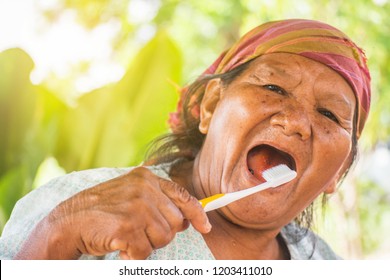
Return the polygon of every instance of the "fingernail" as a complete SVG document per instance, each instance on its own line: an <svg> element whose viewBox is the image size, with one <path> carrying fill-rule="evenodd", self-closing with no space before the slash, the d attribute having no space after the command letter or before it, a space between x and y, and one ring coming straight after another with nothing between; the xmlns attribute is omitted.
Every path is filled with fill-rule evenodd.
<svg viewBox="0 0 390 280"><path fill-rule="evenodd" d="M212 228L212 226L209 221L207 221L206 226L207 233L208 232L210 232Z"/></svg>

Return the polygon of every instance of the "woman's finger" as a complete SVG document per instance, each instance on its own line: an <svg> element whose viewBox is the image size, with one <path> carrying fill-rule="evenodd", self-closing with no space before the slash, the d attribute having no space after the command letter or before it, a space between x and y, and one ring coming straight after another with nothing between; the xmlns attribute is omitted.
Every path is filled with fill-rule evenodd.
<svg viewBox="0 0 390 280"><path fill-rule="evenodd" d="M129 259L136 260L143 260L147 258L152 252L153 251L153 247L146 233L143 229L141 229L137 231L132 233L132 238L128 242L127 251L126 249L126 254ZM124 256L124 254L121 255Z"/></svg>
<svg viewBox="0 0 390 280"><path fill-rule="evenodd" d="M154 249L162 248L172 241L177 231L174 227L173 229L172 226L163 215L163 214L158 211L154 211L156 212L149 214L148 222L146 223L145 232L147 238L148 238L149 242ZM180 216L182 220L181 212L179 218Z"/></svg>
<svg viewBox="0 0 390 280"><path fill-rule="evenodd" d="M195 229L202 233L208 233L211 229L211 224L210 224L207 216L198 200L193 196L184 188L172 181L167 180L159 178L160 187L164 194L170 198L174 203L181 211L185 219L189 220Z"/></svg>

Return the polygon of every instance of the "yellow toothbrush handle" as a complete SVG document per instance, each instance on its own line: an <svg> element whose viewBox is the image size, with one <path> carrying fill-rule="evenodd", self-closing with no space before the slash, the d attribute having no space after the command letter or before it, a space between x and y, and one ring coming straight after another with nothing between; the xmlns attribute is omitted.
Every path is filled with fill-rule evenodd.
<svg viewBox="0 0 390 280"><path fill-rule="evenodd" d="M199 200L199 201L201 204L203 208L209 203L212 201L213 201L225 195L226 194L217 194L213 195L209 197Z"/></svg>

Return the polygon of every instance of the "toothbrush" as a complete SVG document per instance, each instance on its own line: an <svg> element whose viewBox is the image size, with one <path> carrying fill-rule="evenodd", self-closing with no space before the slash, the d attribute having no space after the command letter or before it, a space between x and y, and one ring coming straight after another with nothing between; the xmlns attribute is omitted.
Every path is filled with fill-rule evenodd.
<svg viewBox="0 0 390 280"><path fill-rule="evenodd" d="M290 169L287 165L281 164L264 171L261 176L267 181L256 186L243 190L235 192L222 194L216 194L209 197L203 199L199 201L204 209L205 213L222 207L235 201L253 194L271 187L273 188L277 187L294 179L298 175L295 171Z"/></svg>

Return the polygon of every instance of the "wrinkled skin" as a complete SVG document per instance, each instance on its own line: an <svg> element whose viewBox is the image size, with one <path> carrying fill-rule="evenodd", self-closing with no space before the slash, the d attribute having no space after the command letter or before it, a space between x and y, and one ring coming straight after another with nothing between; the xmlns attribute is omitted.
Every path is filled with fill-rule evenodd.
<svg viewBox="0 0 390 280"><path fill-rule="evenodd" d="M346 81L334 71L319 63L297 55L278 53L261 56L254 60L244 72L226 87L218 78L209 82L200 108L201 116L199 130L206 135L205 141L194 162L190 162L175 169L174 184L161 179L144 169L139 169L80 193L61 204L36 228L19 253L18 258L76 258L82 253L101 255L120 249L122 258L142 259L147 257L153 249L162 247L169 243L177 232L185 229L189 221L203 234L206 242L217 259L281 259L289 257L282 242L278 237L281 228L292 220L320 194L333 192L338 181L351 162L351 156L354 110L356 103L354 94ZM298 175L296 179L278 188L266 190L212 212L208 216L213 227L211 232L207 217L196 200L216 193L237 191L256 185L260 181L248 169L248 151L261 144L267 144L289 154L294 160ZM35 249L39 246L44 249L40 256Z"/></svg>
<svg viewBox="0 0 390 280"><path fill-rule="evenodd" d="M218 79L209 82L203 103L201 128L207 135L203 146L196 160L193 179L199 196L208 196L214 193L235 191L256 185L259 181L248 171L247 156L250 149L261 144L268 144L291 155L295 161L298 175L295 180L280 188L270 189L227 206L221 212L232 221L243 226L260 229L272 227L279 228L290 221L319 195L324 192L333 193L337 181L350 164L351 158L354 108L356 103L354 93L345 80L334 71L319 63L297 55L280 53L265 55L252 62L248 69L225 88Z"/></svg>
<svg viewBox="0 0 390 280"><path fill-rule="evenodd" d="M282 244L276 238L282 227L291 221L317 197L321 194L334 192L339 179L351 163L352 138L354 113L356 102L354 94L347 82L333 70L319 63L297 55L281 53L265 55L254 60L246 70L228 86L224 86L218 79L209 82L202 104L200 131L207 134L204 144L195 161L193 172L194 187L197 197L204 197L215 193L236 191L256 185L260 181L248 171L247 158L249 150L261 144L267 144L291 155L294 159L298 175L296 179L278 188L270 189L235 202L219 210L217 214L209 215L214 230L205 237L215 256L223 258L227 255L244 258L282 258Z"/></svg>
<svg viewBox="0 0 390 280"><path fill-rule="evenodd" d="M175 183L155 176L147 168L139 167L127 174L113 179L81 192L57 206L47 217L40 222L15 259L77 259L82 254L100 256L118 250L122 259L144 259L149 256L152 250L165 246L170 242L176 233L187 228L190 222L199 231L205 233L209 231L211 227L205 214L198 201L183 188Z"/></svg>

